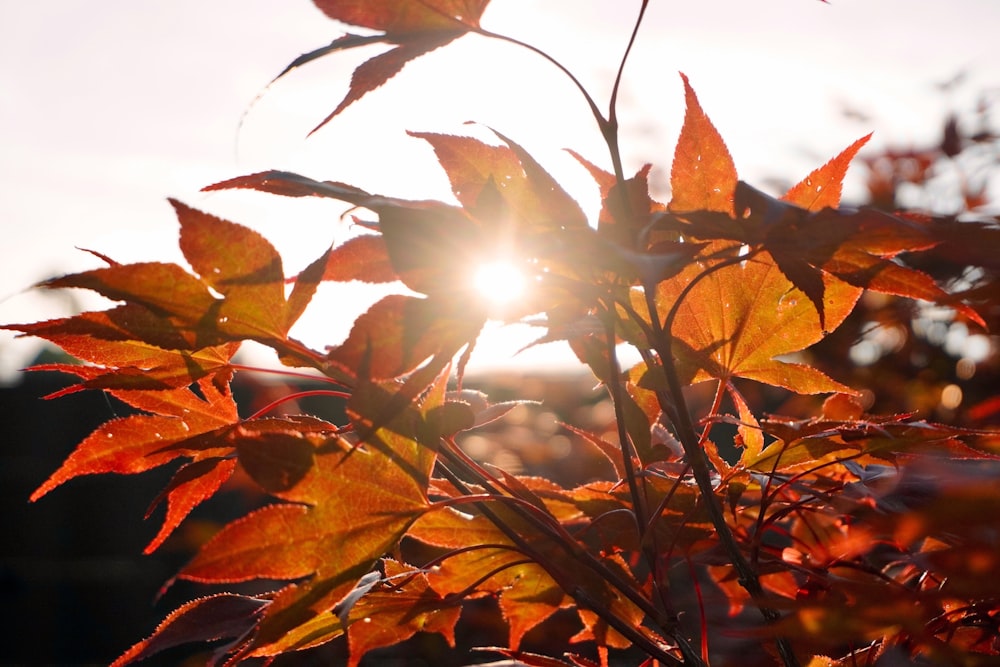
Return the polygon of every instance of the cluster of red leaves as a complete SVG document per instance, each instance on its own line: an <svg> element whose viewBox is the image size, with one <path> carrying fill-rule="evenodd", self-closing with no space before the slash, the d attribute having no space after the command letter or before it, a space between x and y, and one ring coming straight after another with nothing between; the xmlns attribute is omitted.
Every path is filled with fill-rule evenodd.
<svg viewBox="0 0 1000 667"><path fill-rule="evenodd" d="M370 232L329 250L291 280L272 246L252 230L175 203L188 269L169 263L116 264L48 281L46 288L83 287L123 304L109 310L9 328L47 339L87 364L47 366L81 378L70 390L102 389L142 412L106 423L84 440L32 499L81 474L131 473L182 461L160 498L169 504L163 528L147 549L156 549L194 507L214 494L239 467L275 502L233 522L202 547L178 577L214 585L264 579L282 582L272 593L254 595L218 594L191 601L115 662L125 665L180 643L223 640L216 653L228 663L307 649L346 635L353 666L370 649L399 643L418 632L437 632L452 644L464 601L495 598L510 629L505 654L526 665L593 664L581 654L558 659L519 652L525 634L567 608L580 618L575 641L609 649L637 647L664 664L705 664L737 643L765 641L775 660L852 664L890 649L939 661L1000 654L1000 588L986 574L1000 566L996 531L987 527L997 496L982 475L969 475L963 463L1000 457L1000 434L863 413L850 388L807 365L788 360L841 325L865 289L949 304L969 322L982 323L976 311L941 290L929 276L895 259L942 243L935 221L837 208L847 167L867 138L861 139L776 200L739 181L728 150L684 77L686 112L671 171L672 200L665 206L648 196L647 168L623 180L580 158L601 190L603 206L595 229L577 204L521 146L500 134L498 146L463 137L423 133L448 176L458 204L392 198L284 172L257 173L206 188L249 188L286 196L331 197L375 213ZM533 290L511 319L541 314L546 340L566 340L616 401L619 441L576 430L612 464L616 477L569 488L479 465L460 449L456 436L500 418L514 403L493 404L478 391L447 389L452 363L466 359L488 314L461 277L499 248L527 273ZM407 61L474 29L487 2L384 2L316 2L332 18L384 33L343 38L292 63L291 68L332 51L374 41L394 46L359 68L340 110L389 78ZM286 365L317 370L348 398L348 423L337 425L309 416L239 418L230 390L233 354L245 339L271 346ZM418 295L388 295L359 317L344 343L320 353L287 335L323 280L400 281ZM814 419L761 418L736 387L746 379L804 394L834 394ZM692 416L683 405L683 387L715 382L716 402L706 414ZM735 425L739 457L727 461L711 438L720 423ZM613 352L620 341L637 347L644 360L623 373Z"/></svg>

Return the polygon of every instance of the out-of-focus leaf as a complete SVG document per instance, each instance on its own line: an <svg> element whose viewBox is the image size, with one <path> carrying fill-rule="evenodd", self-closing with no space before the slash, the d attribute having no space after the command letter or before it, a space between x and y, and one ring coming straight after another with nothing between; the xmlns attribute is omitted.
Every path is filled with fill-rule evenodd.
<svg viewBox="0 0 1000 667"><path fill-rule="evenodd" d="M819 420L808 422L786 422L776 419L763 421L763 430L779 438L765 447L756 457L746 457L743 462L746 467L763 472L795 470L841 459L851 459L863 463L877 462L892 463L918 456L940 456L952 459L987 459L1000 457L1000 452L978 447L977 432L944 425L918 421L869 422L865 421L842 422Z"/></svg>

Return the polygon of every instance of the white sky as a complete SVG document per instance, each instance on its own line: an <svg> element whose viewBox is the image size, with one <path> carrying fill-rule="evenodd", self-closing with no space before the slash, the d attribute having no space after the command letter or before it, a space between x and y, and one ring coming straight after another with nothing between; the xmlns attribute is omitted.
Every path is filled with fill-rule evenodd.
<svg viewBox="0 0 1000 667"><path fill-rule="evenodd" d="M572 147L602 165L609 163L594 125L575 90L546 63L511 46L469 36L406 67L401 74L310 138L305 134L342 99L351 70L375 50L339 53L308 65L280 81L251 109L250 103L272 77L297 55L324 45L344 31L305 0L126 0L0 1L0 220L4 255L0 281L0 322L23 322L67 315L77 306L103 307L82 293L68 297L26 289L46 277L96 267L99 261L73 248L92 248L122 261L178 260L175 223L167 195L262 231L284 255L287 273L299 270L331 242L346 237L339 205L248 193L198 193L208 183L268 168L290 169L320 179L342 180L372 191L413 198L449 198L447 183L425 142L405 136L405 130L475 133L462 122L473 119L496 128L525 146L590 207L596 202L583 173L560 149ZM979 91L1000 86L1000 3L995 0L769 0L653 0L622 90L623 148L629 172L647 161L655 162L654 185L662 192L684 105L678 71L687 72L702 104L728 143L742 178L758 183L776 177L792 183L861 136L874 130L873 146L932 142L948 108L969 109ZM547 49L577 74L603 106L639 2L616 0L494 0L482 24ZM351 286L326 290L297 333L315 347L338 342L373 291ZM38 347L4 332L0 336L0 377L25 364ZM965 85L945 96L934 87L964 69L970 75ZM871 116L865 123L842 119L845 104ZM860 168L846 191L858 193Z"/></svg>

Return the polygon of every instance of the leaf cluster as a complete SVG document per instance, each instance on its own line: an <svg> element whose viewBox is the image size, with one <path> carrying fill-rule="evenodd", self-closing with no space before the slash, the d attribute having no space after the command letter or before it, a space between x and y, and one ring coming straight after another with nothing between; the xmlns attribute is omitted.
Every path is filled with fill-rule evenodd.
<svg viewBox="0 0 1000 667"><path fill-rule="evenodd" d="M163 526L146 551L158 548L191 511L241 471L274 501L222 528L179 573L179 578L211 585L271 582L265 593L218 593L190 601L114 662L122 666L185 642L217 642L215 661L230 665L346 640L353 666L369 651L433 632L454 646L456 623L472 601L493 600L507 623L507 644L492 650L518 665L604 665L616 651L645 655L643 664L730 664L741 654L765 664L870 664L883 654L974 665L1000 653L1000 590L989 573L1000 567L991 472L1000 453L1000 433L931 422L912 414L867 414L857 390L804 361L805 352L843 324L865 294L877 293L942 304L970 327L981 327L989 295L947 292L931 275L900 259L962 242L957 220L840 206L841 183L865 136L776 199L741 180L724 142L682 74L686 112L670 170L671 201L661 204L649 195L649 166L626 178L618 150L615 93L606 115L577 83L608 145L612 172L574 153L600 190L602 207L594 222L523 146L497 131L495 144L463 136L412 132L430 146L449 179L456 203L402 199L282 171L259 172L208 186L205 190L252 189L282 196L330 198L353 205L367 232L320 254L303 272L288 276L273 245L251 229L174 202L186 266L162 263L121 264L100 255L106 266L47 281L43 288L87 288L121 304L108 310L8 328L53 342L83 363L40 366L73 374L80 380L59 394L88 389L104 390L140 412L99 426L31 497L34 501L77 476L99 473L133 474L171 463L177 472L155 502L168 504ZM607 462L608 477L566 484L485 465L469 455L461 443L518 406L464 386L462 371L491 312L466 278L477 266L501 255L524 273L530 290L503 318L539 326L538 343L567 343L614 405L610 429L563 426ZM408 61L472 32L543 52L479 27L486 0L315 2L328 17L363 30L299 57L285 71L346 49L379 42L391 47L356 69L346 97L320 126L394 76ZM239 415L229 384L244 368L232 360L244 340L269 346L285 366L323 378L331 395L347 398L347 420L335 424L310 415ZM354 280L406 286L371 305L340 345L315 351L288 334L321 282ZM803 396L829 395L810 417L767 415L753 398L758 384ZM521 650L527 634L569 614L576 620L570 647L545 656ZM637 351L640 362L624 368L618 352L623 344ZM997 227L985 221L974 226L981 239L996 242ZM690 400L698 390L711 398L704 406Z"/></svg>

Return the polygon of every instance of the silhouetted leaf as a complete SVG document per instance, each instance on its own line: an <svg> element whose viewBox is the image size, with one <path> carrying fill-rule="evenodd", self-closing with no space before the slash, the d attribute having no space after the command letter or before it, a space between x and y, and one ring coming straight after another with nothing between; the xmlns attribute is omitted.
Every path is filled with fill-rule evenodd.
<svg viewBox="0 0 1000 667"><path fill-rule="evenodd" d="M479 19L489 0L422 0L418 3L407 0L376 0L362 3L331 0L314 0L317 7L329 17L347 24L385 32L371 36L346 35L334 41L329 45L300 56L281 72L275 80L283 76L293 69L326 55L342 50L379 42L394 45L391 50L368 60L355 70L348 94L334 111L312 131L317 130L348 106L392 78L407 62L448 43L477 27Z"/></svg>
<svg viewBox="0 0 1000 667"><path fill-rule="evenodd" d="M135 645L114 661L112 667L121 667L149 657L167 649L187 643L242 637L254 624L262 611L268 604L267 600L246 596L223 593L193 600L172 611L151 636Z"/></svg>

